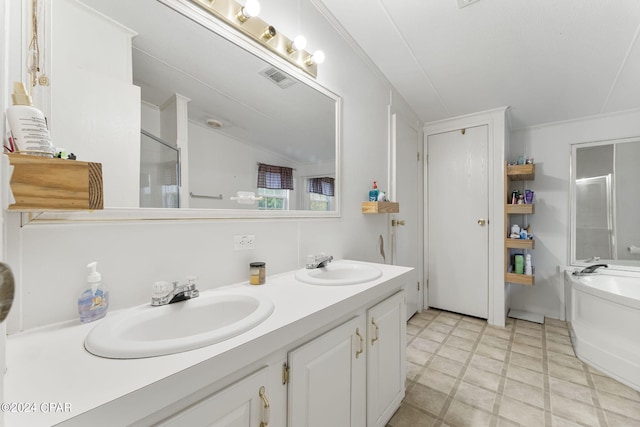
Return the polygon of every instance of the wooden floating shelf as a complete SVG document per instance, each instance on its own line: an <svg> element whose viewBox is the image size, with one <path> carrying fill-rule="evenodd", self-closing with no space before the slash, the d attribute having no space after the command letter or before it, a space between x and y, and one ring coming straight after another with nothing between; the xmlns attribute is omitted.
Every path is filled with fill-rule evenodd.
<svg viewBox="0 0 640 427"><path fill-rule="evenodd" d="M507 175L510 180L515 181L527 181L535 179L535 164L526 164L522 165L507 165Z"/></svg>
<svg viewBox="0 0 640 427"><path fill-rule="evenodd" d="M526 215L535 213L535 204L506 204L506 214L524 214Z"/></svg>
<svg viewBox="0 0 640 427"><path fill-rule="evenodd" d="M534 285L535 281L535 276L531 275L520 274L510 273L506 272L505 275L505 281L508 282L523 285Z"/></svg>
<svg viewBox="0 0 640 427"><path fill-rule="evenodd" d="M399 213L399 202L362 202L362 213L367 214L392 213Z"/></svg>
<svg viewBox="0 0 640 427"><path fill-rule="evenodd" d="M86 162L53 158L48 158L19 154L8 154L10 164L14 166L10 187L16 202L7 208L16 211L80 210L92 210L103 209L103 192L102 169L101 163Z"/></svg>
<svg viewBox="0 0 640 427"><path fill-rule="evenodd" d="M535 240L531 239L523 239L505 238L505 244L506 248L511 249L535 249Z"/></svg>

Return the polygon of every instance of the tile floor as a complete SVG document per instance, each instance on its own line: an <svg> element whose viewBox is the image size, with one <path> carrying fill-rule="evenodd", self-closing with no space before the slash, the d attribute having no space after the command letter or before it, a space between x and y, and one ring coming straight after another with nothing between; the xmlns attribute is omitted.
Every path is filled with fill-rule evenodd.
<svg viewBox="0 0 640 427"><path fill-rule="evenodd" d="M505 329L490 326L483 320L438 310L430 309L412 317L407 324L407 392L403 404L390 421L387 427L458 426L626 426L640 426L640 393L610 378L576 358L572 350L566 322L547 318L544 325L509 318Z"/></svg>

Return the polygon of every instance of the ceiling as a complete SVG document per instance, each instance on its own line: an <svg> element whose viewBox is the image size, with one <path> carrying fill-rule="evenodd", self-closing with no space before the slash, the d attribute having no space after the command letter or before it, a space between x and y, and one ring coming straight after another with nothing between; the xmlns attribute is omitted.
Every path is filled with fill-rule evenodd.
<svg viewBox="0 0 640 427"><path fill-rule="evenodd" d="M640 107L640 1L634 0L450 0L318 0L376 65L425 123L509 105L512 129L631 109ZM469 4L459 9L458 2Z"/></svg>

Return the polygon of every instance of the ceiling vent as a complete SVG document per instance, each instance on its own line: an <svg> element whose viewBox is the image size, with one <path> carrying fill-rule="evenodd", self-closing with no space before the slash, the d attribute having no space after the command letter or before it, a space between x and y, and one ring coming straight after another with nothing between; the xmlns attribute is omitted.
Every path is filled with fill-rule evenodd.
<svg viewBox="0 0 640 427"><path fill-rule="evenodd" d="M457 4L459 9L461 9L474 3L478 2L480 0L457 0Z"/></svg>
<svg viewBox="0 0 640 427"><path fill-rule="evenodd" d="M289 87L296 83L296 80L280 70L274 67L269 67L269 68L262 70L259 74L265 77L281 88L284 89Z"/></svg>

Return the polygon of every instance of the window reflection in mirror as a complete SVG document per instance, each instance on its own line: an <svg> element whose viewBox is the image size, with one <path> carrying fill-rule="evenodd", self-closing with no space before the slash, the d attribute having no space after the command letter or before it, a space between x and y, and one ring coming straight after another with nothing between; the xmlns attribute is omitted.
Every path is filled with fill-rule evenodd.
<svg viewBox="0 0 640 427"><path fill-rule="evenodd" d="M640 138L625 139L578 144L572 145L572 228L571 251L573 264L587 264L597 262L607 263L614 268L640 267L640 254L635 248L640 247L640 228L638 222L640 215L640 200L638 189L640 182Z"/></svg>

